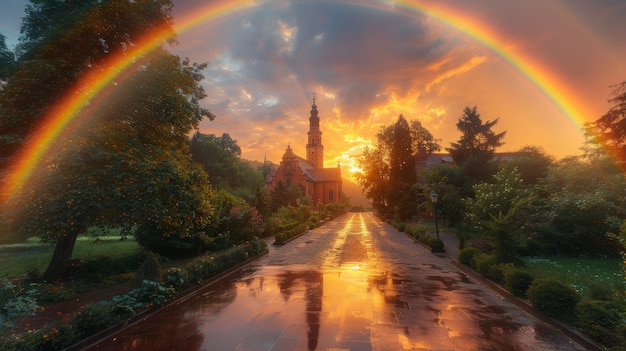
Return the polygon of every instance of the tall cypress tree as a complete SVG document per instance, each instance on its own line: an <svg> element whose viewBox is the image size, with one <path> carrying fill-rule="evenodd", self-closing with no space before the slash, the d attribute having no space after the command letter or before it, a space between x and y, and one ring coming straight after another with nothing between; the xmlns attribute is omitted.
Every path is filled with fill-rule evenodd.
<svg viewBox="0 0 626 351"><path fill-rule="evenodd" d="M388 199L389 205L397 219L402 220L409 219L415 212L416 206L416 197L414 189L414 185L417 180L415 165L415 160L412 145L411 131L408 122L401 114L393 127L393 140L391 144L390 161L389 186L389 194Z"/></svg>

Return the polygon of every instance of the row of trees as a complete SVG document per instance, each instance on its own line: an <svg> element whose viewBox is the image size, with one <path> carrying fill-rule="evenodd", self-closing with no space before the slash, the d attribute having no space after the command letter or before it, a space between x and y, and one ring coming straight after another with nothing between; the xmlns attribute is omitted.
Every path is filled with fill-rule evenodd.
<svg viewBox="0 0 626 351"><path fill-rule="evenodd" d="M417 121L407 122L401 115L395 124L381 128L376 147L365 151L361 161L363 172L357 177L367 196L372 199L374 209L384 217L406 222L418 214L419 209L433 209L427 194L434 192L439 193L438 213L447 225L457 225L463 230L484 235L500 262L511 262L519 253L532 254L588 254L616 255L621 247L618 235L626 217L626 179L623 167L626 163L624 148L626 136L626 96L626 82L614 87L613 106L605 116L585 126L588 137L583 157L572 157L557 161L538 147L528 146L514 153L497 155L496 151L503 143L506 132L497 133L492 130L499 119L483 122L476 108L465 107L457 125L462 137L445 149L453 160L451 164L443 163L416 171L415 161L420 153L430 154L441 149L439 142Z"/></svg>

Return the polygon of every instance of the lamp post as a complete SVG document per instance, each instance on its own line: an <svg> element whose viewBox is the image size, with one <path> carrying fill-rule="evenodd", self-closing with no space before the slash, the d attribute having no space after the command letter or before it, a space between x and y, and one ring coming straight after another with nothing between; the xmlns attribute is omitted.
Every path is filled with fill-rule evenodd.
<svg viewBox="0 0 626 351"><path fill-rule="evenodd" d="M438 224L437 217L437 206L438 194L434 192L433 192L429 194L430 198L434 205L434 214L435 218L436 232L437 238L439 238Z"/></svg>

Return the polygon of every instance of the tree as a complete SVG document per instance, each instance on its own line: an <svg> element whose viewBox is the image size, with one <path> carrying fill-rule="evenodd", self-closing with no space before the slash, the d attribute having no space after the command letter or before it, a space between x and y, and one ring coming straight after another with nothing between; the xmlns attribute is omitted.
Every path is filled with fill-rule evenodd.
<svg viewBox="0 0 626 351"><path fill-rule="evenodd" d="M457 128L462 134L458 142L450 144L452 146L446 149L450 154L457 165L462 168L462 172L467 178L464 186L466 189L472 186L474 183L486 180L495 172L496 168L491 162L493 159L496 148L503 145L502 140L507 132L495 133L490 129L496 125L499 119L483 122L478 112L476 105L472 108L466 107L462 115L457 123Z"/></svg>
<svg viewBox="0 0 626 351"><path fill-rule="evenodd" d="M539 250L547 244L552 253L616 255L620 246L613 234L618 232L623 220L626 216L626 177L611 163L601 160L584 161L577 158L565 159L550 167L546 175L539 183L539 205L531 219L534 224L533 245Z"/></svg>
<svg viewBox="0 0 626 351"><path fill-rule="evenodd" d="M554 158L546 154L540 147L532 146L526 146L517 151L511 160L504 162L507 164L516 168L519 172L524 184L527 185L536 184L540 179L544 177L548 169L554 162Z"/></svg>
<svg viewBox="0 0 626 351"><path fill-rule="evenodd" d="M193 160L202 165L208 175L213 186L219 189L226 189L239 196L243 197L250 203L254 201L255 192L258 185L263 184L262 171L254 169L247 163L240 159L241 154L241 150L236 141L232 139L228 133L224 133L219 137L213 134L203 134L197 131L192 137L190 141L190 148Z"/></svg>
<svg viewBox="0 0 626 351"><path fill-rule="evenodd" d="M611 86L612 90L609 102L613 105L607 113L594 122L585 126L587 133L594 136L593 142L598 143L607 148L610 155L623 165L626 164L626 80L624 82Z"/></svg>
<svg viewBox="0 0 626 351"><path fill-rule="evenodd" d="M498 262L513 262L519 249L522 245L521 235L524 234L523 229L524 217L528 212L530 203L534 197L523 184L520 173L513 167L505 167L495 175L493 183L482 183L474 186L475 198L464 198L466 212L464 217L473 231L481 234L494 246L494 253Z"/></svg>
<svg viewBox="0 0 626 351"><path fill-rule="evenodd" d="M411 132L408 123L401 114L393 127L393 140L391 144L391 148L389 160L389 189L388 202L390 207L394 209L394 216L401 220L409 219L415 212L416 204L416 197L413 187L417 180L415 165L415 161L412 144Z"/></svg>
<svg viewBox="0 0 626 351"><path fill-rule="evenodd" d="M211 214L209 199L211 190L205 173L191 162L188 146L188 134L205 117L214 118L209 112L199 107L198 103L205 95L200 83L205 65L192 64L169 53L160 47L143 57L139 57L125 78L106 87L113 92L84 109L85 120L79 134L63 140L58 153L48 160L37 181L29 185L29 190L7 208L24 210L14 212L10 222L26 233L41 235L43 241L56 243L54 254L43 279L56 280L62 272L63 262L71 257L76 237L91 227L122 227L127 230L143 223L152 223L163 236L184 236L207 225ZM135 41L148 31L158 30L165 37L172 35L171 1L132 2L120 0L106 1L70 1L32 0L23 23L19 47L19 67L0 94L2 139L11 141L5 155L10 158L46 112L83 77L91 70L110 70L105 63L110 55L123 55ZM84 91L71 91L80 95Z"/></svg>
<svg viewBox="0 0 626 351"><path fill-rule="evenodd" d="M372 206L374 210L384 215L387 213L387 198L389 186L389 166L383 155L383 151L379 146L374 148L367 147L359 160L359 166L363 170L355 175L358 183L361 186L366 197L372 200Z"/></svg>
<svg viewBox="0 0 626 351"><path fill-rule="evenodd" d="M6 37L0 33L0 89L2 89L2 82L6 80L10 75L14 68L15 64L15 60L14 53L9 50L6 45Z"/></svg>
<svg viewBox="0 0 626 351"><path fill-rule="evenodd" d="M410 124L410 130L412 141L412 147L415 152L422 150L427 154L433 153L439 151L441 148L441 139L435 139L433 135L425 128L424 128L419 120L412 120Z"/></svg>

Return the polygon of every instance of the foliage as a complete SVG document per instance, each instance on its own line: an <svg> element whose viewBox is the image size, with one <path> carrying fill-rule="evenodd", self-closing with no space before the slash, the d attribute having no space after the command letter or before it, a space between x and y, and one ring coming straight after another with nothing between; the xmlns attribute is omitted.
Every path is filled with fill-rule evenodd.
<svg viewBox="0 0 626 351"><path fill-rule="evenodd" d="M394 125L382 126L377 134L377 142L374 147L365 149L359 161L359 166L363 171L356 174L357 183L361 186L366 197L372 200L372 208L384 218L392 217L397 220L402 221L410 218L415 212L416 193L414 188L417 178L415 171L415 154L419 149L423 152L433 152L440 149L439 140L434 138L430 132L424 128L418 120L414 120L409 123L401 114Z"/></svg>
<svg viewBox="0 0 626 351"><path fill-rule="evenodd" d="M374 210L380 213L384 216L387 211L387 197L389 186L389 167L386 153L386 148L382 145L380 135L378 141L378 145L374 148L365 147L359 162L359 166L363 171L355 175L357 179L357 183L362 187L363 191L367 198L372 200L372 206Z"/></svg>
<svg viewBox="0 0 626 351"><path fill-rule="evenodd" d="M412 150L419 153L420 151L428 154L436 152L441 149L441 139L437 139L425 128L424 128L419 120L413 120L409 122L410 128L410 133L412 142Z"/></svg>
<svg viewBox="0 0 626 351"><path fill-rule="evenodd" d="M216 189L224 189L245 199L249 202L253 201L255 192L259 186L263 185L263 176L261 171L253 169L250 165L240 159L241 153L241 149L237 143L237 141L232 139L228 133L224 133L219 137L213 134L203 134L198 131L192 136L190 143L190 150L193 161L199 163L207 173L210 182Z"/></svg>
<svg viewBox="0 0 626 351"><path fill-rule="evenodd" d="M551 278L560 280L574 287L585 299L597 299L596 293L589 291L596 289L591 286L600 285L610 290L613 294L617 294L626 290L626 280L624 280L620 265L623 263L619 257L611 257L607 258L599 257L553 257L547 258L531 257L524 260L526 269L537 278Z"/></svg>
<svg viewBox="0 0 626 351"><path fill-rule="evenodd" d="M487 160L491 159L496 148L502 146L502 140L506 133L505 131L497 134L490 129L498 123L499 117L492 121L483 122L475 105L473 108L465 107L462 114L457 123L457 128L462 134L458 142L451 143L451 147L447 148L447 150L457 164L461 165L467 163L473 157L483 155L487 156Z"/></svg>
<svg viewBox="0 0 626 351"><path fill-rule="evenodd" d="M530 286L534 280L534 276L528 272L528 271L516 268L512 268L504 270L504 281L506 289L514 295L520 297L526 297L526 294Z"/></svg>
<svg viewBox="0 0 626 351"><path fill-rule="evenodd" d="M462 249L458 252L457 257L458 262L465 266L469 267L473 269L477 269L475 258L482 253L480 249L473 247L467 247Z"/></svg>
<svg viewBox="0 0 626 351"><path fill-rule="evenodd" d="M466 214L465 218L474 231L483 234L485 238L489 240L494 249L494 253L498 262L515 262L518 250L522 245L521 237L524 233L522 224L529 207L529 204L533 199L523 187L519 172L514 168L504 168L494 176L494 183L484 183L474 186L475 198L469 198L465 199Z"/></svg>
<svg viewBox="0 0 626 351"><path fill-rule="evenodd" d="M418 223L411 223L407 224L405 229L404 232L409 235L416 239L421 236L426 234L427 232L427 228L422 225Z"/></svg>
<svg viewBox="0 0 626 351"><path fill-rule="evenodd" d="M280 245L284 244L290 240L304 233L309 227L309 223L302 223L291 229L288 229L280 232L275 235L275 244Z"/></svg>
<svg viewBox="0 0 626 351"><path fill-rule="evenodd" d="M5 325L7 323L15 318L31 314L37 311L40 307L38 300L38 293L37 284L32 283L28 286L22 286L3 278L0 290L0 329L2 329Z"/></svg>
<svg viewBox="0 0 626 351"><path fill-rule="evenodd" d="M579 159L566 159L549 168L545 178L540 181L539 186L540 198L531 218L533 234L531 240L540 244L535 246L539 248L547 242L553 250L547 253L556 253L598 255L617 255L619 246L618 239L610 233L617 233L626 215L626 176L604 160L595 160L583 161ZM529 252L529 254L542 254L542 252Z"/></svg>
<svg viewBox="0 0 626 351"><path fill-rule="evenodd" d="M578 303L576 309L578 319L576 324L580 331L589 336L594 340L607 347L612 347L617 346L621 343L616 332L623 323L622 319L618 310L611 302L591 300L586 300Z"/></svg>
<svg viewBox="0 0 626 351"><path fill-rule="evenodd" d="M265 229L265 226L262 218L256 208L245 205L241 206L236 206L231 209L227 218L224 219L223 224L224 229L231 237L231 239L234 244L238 244L246 241L250 241L255 237L260 235Z"/></svg>
<svg viewBox="0 0 626 351"><path fill-rule="evenodd" d="M544 177L547 171L554 163L554 158L546 154L542 148L534 146L525 146L519 150L508 160L500 161L504 164L509 167L517 169L524 185L530 185L537 184L540 179Z"/></svg>
<svg viewBox="0 0 626 351"><path fill-rule="evenodd" d="M8 78L12 72L14 68L15 64L15 59L14 54L7 48L6 43L6 37L0 33L0 91L2 88L1 82Z"/></svg>
<svg viewBox="0 0 626 351"><path fill-rule="evenodd" d="M612 157L623 165L626 164L626 80L612 87L611 97L608 102L612 105L607 113L602 116L594 122L585 126L587 133L592 137L589 143L608 149L609 153Z"/></svg>
<svg viewBox="0 0 626 351"><path fill-rule="evenodd" d="M401 221L409 219L415 212L415 204L416 200L413 186L417 180L415 169L415 159L413 150L411 132L408 123L401 114L393 127L393 139L391 143L391 148L389 156L389 184L388 205L393 211L394 218Z"/></svg>
<svg viewBox="0 0 626 351"><path fill-rule="evenodd" d="M549 316L567 322L574 322L576 319L576 306L580 299L578 292L572 287L554 279L545 278L543 279L536 279L530 286L527 292L528 299L535 308Z"/></svg>

